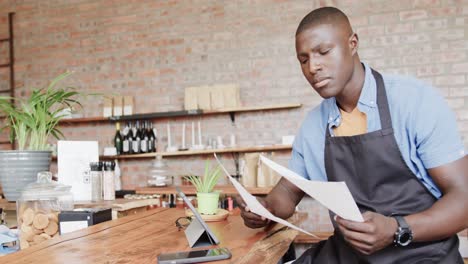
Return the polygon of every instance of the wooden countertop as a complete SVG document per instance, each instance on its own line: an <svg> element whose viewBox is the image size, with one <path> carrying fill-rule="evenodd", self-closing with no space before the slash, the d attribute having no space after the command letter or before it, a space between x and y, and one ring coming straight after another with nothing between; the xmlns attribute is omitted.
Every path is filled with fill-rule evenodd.
<svg viewBox="0 0 468 264"><path fill-rule="evenodd" d="M135 188L136 194L176 194L177 192L174 186L168 186L166 187L139 187ZM254 195L267 195L272 189L272 187L246 187L246 190L250 193ZM233 185L219 185L214 187L214 190L217 191L217 190L221 191L221 194L238 194L238 192ZM196 195L196 190L194 186L190 185L180 186L180 188L185 195Z"/></svg>
<svg viewBox="0 0 468 264"><path fill-rule="evenodd" d="M2 257L2 263L46 263L50 264L61 263L156 263L158 253L169 252L193 250L188 245L184 232L177 229L174 221L179 217L184 215L184 211L180 209L157 208L143 213L106 222L43 242L43 243L9 255ZM286 251L298 232L291 229L285 229L268 237L278 226L267 231L262 229L251 229L244 226L243 219L236 213L229 216L227 220L220 222L209 222L209 226L221 242L219 247L228 247L233 255L230 260L215 262L218 263L276 263Z"/></svg>
<svg viewBox="0 0 468 264"><path fill-rule="evenodd" d="M113 209L117 211L124 211L129 209L134 208L151 205L158 205L158 199L143 199L139 200L135 199L118 199L110 201L101 201L97 202L87 201L75 201L74 206L77 208L93 207L91 208L100 207L108 207ZM9 202L3 199L0 199L0 208L7 210L16 210L16 202Z"/></svg>

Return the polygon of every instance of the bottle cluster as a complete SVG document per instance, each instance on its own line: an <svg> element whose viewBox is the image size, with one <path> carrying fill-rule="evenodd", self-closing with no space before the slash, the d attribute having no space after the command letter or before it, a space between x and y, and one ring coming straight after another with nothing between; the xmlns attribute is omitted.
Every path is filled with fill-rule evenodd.
<svg viewBox="0 0 468 264"><path fill-rule="evenodd" d="M120 123L116 122L116 133L114 137L114 145L117 151L117 155L121 155L146 153L157 152L157 130L153 127L153 123L149 121L136 121L134 122L127 122L125 126L121 131L120 127Z"/></svg>

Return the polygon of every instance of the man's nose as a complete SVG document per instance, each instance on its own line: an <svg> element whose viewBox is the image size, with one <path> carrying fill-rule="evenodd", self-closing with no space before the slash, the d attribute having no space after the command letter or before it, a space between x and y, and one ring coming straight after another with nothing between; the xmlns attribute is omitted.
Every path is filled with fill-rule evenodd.
<svg viewBox="0 0 468 264"><path fill-rule="evenodd" d="M315 75L321 68L321 67L320 63L316 60L310 60L309 66L309 70L310 74Z"/></svg>

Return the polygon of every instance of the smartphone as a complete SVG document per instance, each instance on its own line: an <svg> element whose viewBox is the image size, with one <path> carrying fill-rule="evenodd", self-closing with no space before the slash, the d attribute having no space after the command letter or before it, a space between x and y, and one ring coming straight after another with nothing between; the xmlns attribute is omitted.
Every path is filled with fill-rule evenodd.
<svg viewBox="0 0 468 264"><path fill-rule="evenodd" d="M158 264L169 264L190 263L205 262L219 260L228 259L232 256L230 252L227 248L213 248L215 249L204 250L200 250L181 252L169 253L165 253L158 255Z"/></svg>

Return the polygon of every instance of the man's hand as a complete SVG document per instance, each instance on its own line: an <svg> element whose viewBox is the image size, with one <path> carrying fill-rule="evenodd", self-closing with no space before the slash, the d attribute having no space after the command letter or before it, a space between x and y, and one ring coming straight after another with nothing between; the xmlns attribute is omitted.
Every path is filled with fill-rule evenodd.
<svg viewBox="0 0 468 264"><path fill-rule="evenodd" d="M259 228L267 226L269 224L270 220L260 216L251 212L240 195L236 196L236 201L239 206L241 210L241 215L244 220L244 224L248 227L253 228ZM265 200L261 199L262 198L257 198L257 199L265 208L271 212L273 211L268 207L268 206Z"/></svg>
<svg viewBox="0 0 468 264"><path fill-rule="evenodd" d="M335 219L341 232L343 235L345 240L355 249L365 255L369 255L388 246L393 243L395 233L398 227L396 219L372 212L366 212L363 214L364 222L357 222L346 220L338 216Z"/></svg>

